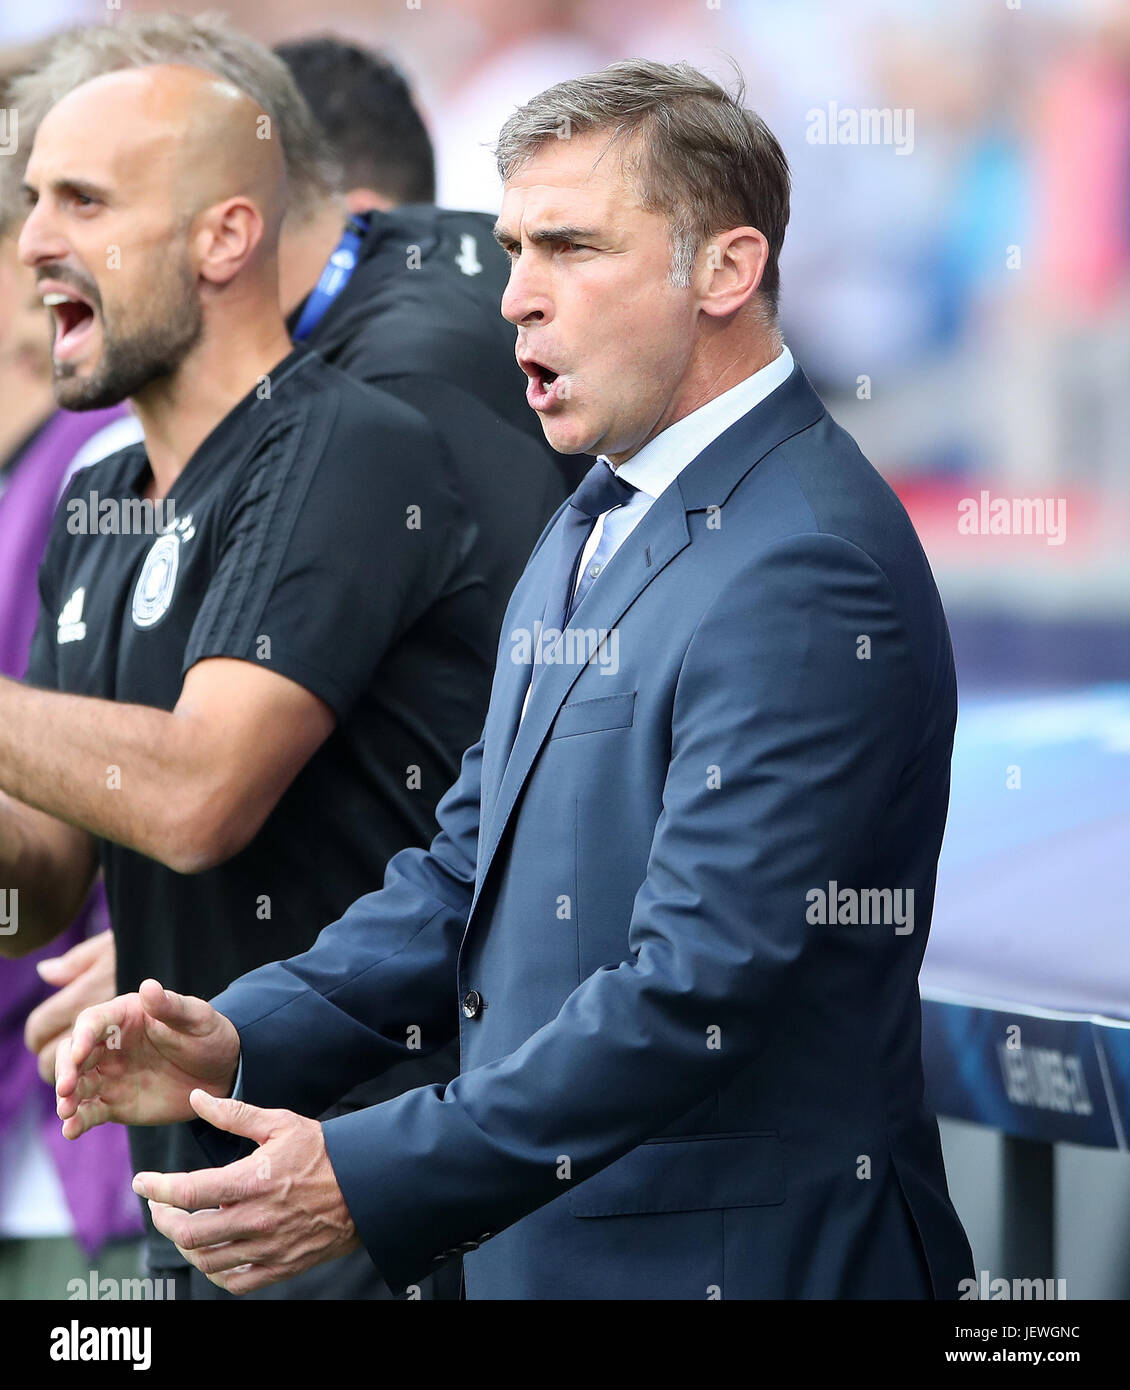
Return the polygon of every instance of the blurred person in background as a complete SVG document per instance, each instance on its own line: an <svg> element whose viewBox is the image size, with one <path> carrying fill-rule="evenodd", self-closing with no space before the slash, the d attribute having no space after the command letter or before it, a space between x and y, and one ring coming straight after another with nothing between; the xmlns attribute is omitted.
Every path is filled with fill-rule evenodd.
<svg viewBox="0 0 1130 1390"><path fill-rule="evenodd" d="M1048 75L1033 94L1027 114L1032 135L1032 236L1022 247L1030 273L1011 277L1018 282L999 352L1009 374L1008 389L1000 392L996 419L1002 427L1001 486L1017 490L1093 492L1101 500L1106 543L1121 550L1130 513L1130 477L1126 468L1130 418L1130 162L1130 5L1124 0L1108 0L1064 17L1053 26Z"/></svg>
<svg viewBox="0 0 1130 1390"><path fill-rule="evenodd" d="M457 17L464 24L460 47L465 58L436 95L433 128L437 147L438 191L440 204L479 209L495 215L500 205L502 188L492 152L497 132L514 107L553 83L593 69L615 55L597 34L590 0L529 0L518 6L503 0L463 0Z"/></svg>
<svg viewBox="0 0 1130 1390"><path fill-rule="evenodd" d="M277 45L274 51L285 61L334 151L341 170L342 201L349 214L388 209L405 204L435 204L435 162L431 141L405 75L385 56L354 43L326 35Z"/></svg>
<svg viewBox="0 0 1130 1390"><path fill-rule="evenodd" d="M182 981L226 981L288 940L308 947L314 921L380 882L389 856L430 836L436 799L483 720L496 627L481 570L479 537L441 443L418 413L291 345L279 303L277 244L288 200L284 143L258 135L281 107L298 123L306 110L284 64L256 45L242 75L264 101L196 64L128 64L76 85L34 124L19 250L54 318L54 388L58 402L80 411L129 397L144 427L144 440L77 474L56 516L39 580L42 604L25 686L0 681L0 881L19 892L18 928L0 948L22 956L56 934L82 899L100 859L118 948L117 987L161 970ZM389 1296L363 1254L288 1297ZM151 1271L175 1279L177 1297L220 1296L151 1228L146 1249ZM186 1130L129 1135L136 1167L160 1153L201 1161ZM102 524L164 500L177 511L159 527ZM85 523L71 523L90 497Z"/></svg>
<svg viewBox="0 0 1130 1390"><path fill-rule="evenodd" d="M94 961L94 992L106 995L114 990L114 972L102 948L110 939L107 905L98 886L52 949L66 951L62 959L49 959L45 948L0 968L0 1300L60 1297L72 1278L87 1286L91 1269L101 1278L133 1279L141 1272L141 1218L130 1188L130 1165L125 1131L107 1127L99 1150L80 1155L60 1137L53 1092L53 1047L46 1076L37 1075L35 1056L22 1045L28 1012L57 1039L61 1031L52 1015L61 1005L68 1021L90 996L90 990L48 996L49 985L64 985ZM16 226L8 219L0 221L0 676L23 678L39 608L37 577L63 481L77 452L122 412L118 407L79 415L57 409L52 391L50 349L34 277L17 259Z"/></svg>
<svg viewBox="0 0 1130 1390"><path fill-rule="evenodd" d="M499 312L509 267L492 234L493 217L434 206L434 162L430 142L405 78L384 57L350 42L324 37L281 45L279 49L329 143L339 171L333 196L300 197L305 213L287 218L281 248L282 300L292 338L306 342L335 366L418 407L445 441L493 556L488 578L499 618L542 525L584 474L587 460L551 451L525 401L525 379L514 358L513 334ZM342 258L354 266L331 302L322 289Z"/></svg>

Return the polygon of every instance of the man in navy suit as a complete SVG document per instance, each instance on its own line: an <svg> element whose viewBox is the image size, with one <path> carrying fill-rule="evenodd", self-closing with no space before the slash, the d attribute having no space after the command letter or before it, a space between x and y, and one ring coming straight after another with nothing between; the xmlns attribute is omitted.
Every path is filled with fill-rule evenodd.
<svg viewBox="0 0 1130 1390"><path fill-rule="evenodd" d="M468 1298L954 1298L973 1261L946 1187L935 1117L924 1107L918 988L946 810L956 695L950 639L930 569L902 505L826 410L778 337L777 262L788 214L788 166L760 119L693 69L633 60L548 90L510 118L498 146L506 193L496 234L513 261L502 312L514 325L531 403L555 449L598 456L587 478L545 530L508 605L486 724L439 809L436 840L390 860L383 889L359 900L305 955L246 974L212 1003L165 993L157 983L82 1014L58 1062L59 1109L69 1138L104 1120L149 1124L199 1116L201 1140L231 1166L185 1175L139 1174L158 1226L217 1284L244 1293L362 1245L395 1291L462 1251ZM346 1089L416 1051L440 1047L459 1030L461 1075L319 1125L313 1119Z"/></svg>

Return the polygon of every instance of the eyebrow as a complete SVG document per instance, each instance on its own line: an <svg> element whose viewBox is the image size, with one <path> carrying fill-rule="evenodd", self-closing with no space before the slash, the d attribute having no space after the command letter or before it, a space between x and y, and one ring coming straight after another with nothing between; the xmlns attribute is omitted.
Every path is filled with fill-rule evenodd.
<svg viewBox="0 0 1130 1390"><path fill-rule="evenodd" d="M104 201L109 200L109 191L91 182L78 178L61 178L49 181L49 187L56 193L74 193ZM38 197L40 191L25 179L21 185L21 191L25 197Z"/></svg>
<svg viewBox="0 0 1130 1390"><path fill-rule="evenodd" d="M535 244L566 242L584 242L595 238L599 238L600 234L596 229L579 227L572 225L558 225L537 229L529 234L529 240ZM519 239L497 223L493 230L494 238L504 247L520 244Z"/></svg>

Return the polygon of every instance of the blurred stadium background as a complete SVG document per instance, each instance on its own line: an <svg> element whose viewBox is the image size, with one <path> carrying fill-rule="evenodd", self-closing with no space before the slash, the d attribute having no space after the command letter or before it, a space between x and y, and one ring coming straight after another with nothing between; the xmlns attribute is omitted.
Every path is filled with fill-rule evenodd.
<svg viewBox="0 0 1130 1390"><path fill-rule="evenodd" d="M247 0L215 6L131 4L130 11L223 9L238 25L268 43L331 32L381 49L408 74L437 146L440 203L496 211L500 194L489 146L509 110L551 83L626 56L690 60L726 81L737 62L754 105L781 139L794 171L793 213L782 262L784 337L839 419L907 503L934 567L954 632L962 699L950 820L924 986L930 1092L940 1111L954 1198L987 1276L1066 1279L1069 1298L1130 1296L1130 907L1130 0L660 0ZM0 15L0 66L18 66L43 38L72 23L113 23L122 6L103 0L39 0ZM850 116L873 111L885 141L852 143ZM1028 534L990 522L994 502Z"/></svg>

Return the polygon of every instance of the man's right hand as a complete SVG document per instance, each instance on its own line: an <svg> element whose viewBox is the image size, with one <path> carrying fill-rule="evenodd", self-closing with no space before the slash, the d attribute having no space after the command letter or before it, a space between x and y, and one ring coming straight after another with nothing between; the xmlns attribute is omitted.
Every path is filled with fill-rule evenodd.
<svg viewBox="0 0 1130 1390"><path fill-rule="evenodd" d="M107 930L81 941L62 955L41 961L36 968L42 979L59 988L31 1012L25 1025L24 1039L26 1047L37 1055L39 1074L45 1082L52 1083L55 1076L55 1054L59 1045L69 1034L81 1009L113 999L116 992L116 954L112 930Z"/></svg>
<svg viewBox="0 0 1130 1390"><path fill-rule="evenodd" d="M58 1046L56 1054L57 1111L63 1121L62 1134L72 1140L94 1127L108 1121L134 1125L154 1125L190 1120L196 1115L187 1097L198 1087L217 1097L229 1096L238 1067L240 1044L235 1026L203 1000L166 991L156 981L146 980L138 991L83 1010L77 1017L72 1035Z"/></svg>

